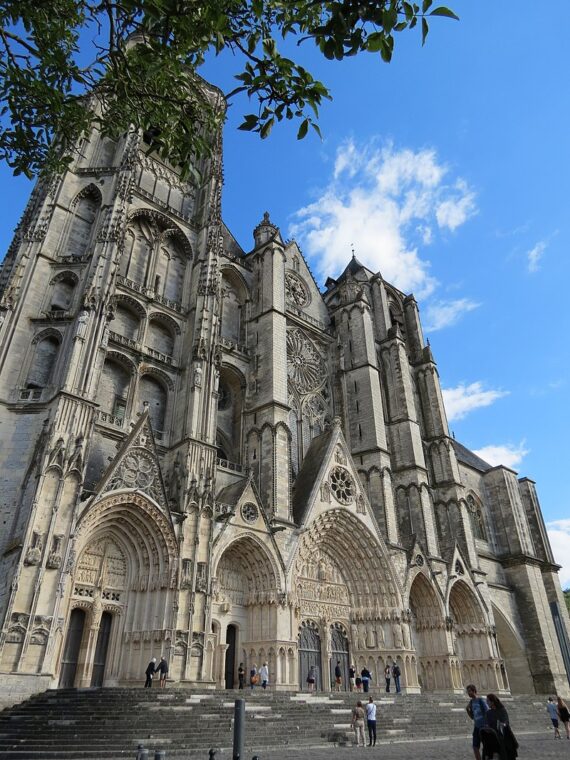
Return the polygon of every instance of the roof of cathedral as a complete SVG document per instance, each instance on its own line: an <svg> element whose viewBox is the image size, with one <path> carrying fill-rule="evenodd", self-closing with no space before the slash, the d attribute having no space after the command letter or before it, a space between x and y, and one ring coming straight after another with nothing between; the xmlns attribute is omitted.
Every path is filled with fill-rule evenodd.
<svg viewBox="0 0 570 760"><path fill-rule="evenodd" d="M488 463L457 441L452 439L452 441L458 461L480 471L485 472L493 468L493 466Z"/></svg>
<svg viewBox="0 0 570 760"><path fill-rule="evenodd" d="M360 272L364 272L367 280L375 274L367 267L360 262L353 253L350 261L338 278L335 279L331 277L327 278L325 285L329 289L338 284L349 275L355 277Z"/></svg>
<svg viewBox="0 0 570 760"><path fill-rule="evenodd" d="M236 482L221 489L216 498L216 501L227 505L234 506L237 504L249 482L247 477Z"/></svg>
<svg viewBox="0 0 570 760"><path fill-rule="evenodd" d="M300 470L295 482L292 503L293 518L296 525L301 525L303 522L310 495L322 465L323 460L327 452L330 440L335 429L331 427L322 434L312 439L310 446L306 453Z"/></svg>

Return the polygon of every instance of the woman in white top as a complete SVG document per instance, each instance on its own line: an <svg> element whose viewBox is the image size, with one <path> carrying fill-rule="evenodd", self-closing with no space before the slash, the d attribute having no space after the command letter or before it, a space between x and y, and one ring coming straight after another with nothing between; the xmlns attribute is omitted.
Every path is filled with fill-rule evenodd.
<svg viewBox="0 0 570 760"><path fill-rule="evenodd" d="M262 689L266 689L268 684L269 678L268 663L265 661L259 671L259 676L261 681Z"/></svg>
<svg viewBox="0 0 570 760"><path fill-rule="evenodd" d="M367 724L369 740L368 746L375 746L376 742L376 713L377 709L372 696L371 696L366 706Z"/></svg>

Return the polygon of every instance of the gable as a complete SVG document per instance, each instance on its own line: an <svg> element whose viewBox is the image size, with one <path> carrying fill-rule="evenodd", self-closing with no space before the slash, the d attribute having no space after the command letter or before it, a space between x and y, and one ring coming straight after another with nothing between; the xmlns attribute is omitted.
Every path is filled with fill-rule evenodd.
<svg viewBox="0 0 570 760"><path fill-rule="evenodd" d="M109 466L96 488L95 493L99 496L110 491L126 489L133 489L144 493L148 496L164 511L168 512L168 506L162 474L152 428L149 420L148 411L145 411L121 445L117 454Z"/></svg>

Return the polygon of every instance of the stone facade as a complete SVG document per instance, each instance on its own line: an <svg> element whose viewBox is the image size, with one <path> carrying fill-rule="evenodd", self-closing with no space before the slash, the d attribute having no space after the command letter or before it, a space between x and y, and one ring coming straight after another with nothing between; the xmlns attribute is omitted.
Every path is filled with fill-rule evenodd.
<svg viewBox="0 0 570 760"><path fill-rule="evenodd" d="M491 467L450 438L435 361L424 341L416 302L352 259L341 276L320 292L296 243L284 241L267 214L254 230L254 249L243 252L221 219L221 143L200 167L201 183L185 182L134 134L114 143L93 132L66 173L37 184L4 263L0 279L1 532L0 537L0 678L37 689L50 685L108 685L140 681L149 658L165 654L175 682L223 687L235 685L238 665L269 663L271 682L282 690L303 687L310 664L316 665L319 688L329 689L335 661L369 667L379 681L387 664L400 663L404 690L460 690L471 680L483 690L522 692L568 690L568 616L533 483L504 467Z"/></svg>

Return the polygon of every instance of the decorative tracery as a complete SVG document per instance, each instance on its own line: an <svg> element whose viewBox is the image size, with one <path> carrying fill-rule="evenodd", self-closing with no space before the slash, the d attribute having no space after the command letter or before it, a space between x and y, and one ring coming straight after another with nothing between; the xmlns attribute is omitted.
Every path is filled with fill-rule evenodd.
<svg viewBox="0 0 570 760"><path fill-rule="evenodd" d="M287 332L287 356L288 360L287 369L289 378L298 394L304 395L321 387L326 380L326 371L323 359L314 345L301 330L293 329Z"/></svg>
<svg viewBox="0 0 570 760"><path fill-rule="evenodd" d="M350 504L354 501L355 489L354 482L349 472L344 467L336 466L331 472L330 476L331 490L336 499L342 504L346 505Z"/></svg>
<svg viewBox="0 0 570 760"><path fill-rule="evenodd" d="M309 303L309 296L308 291L303 281L295 273L288 271L285 275L285 293L287 302L293 305L301 308L305 306Z"/></svg>

